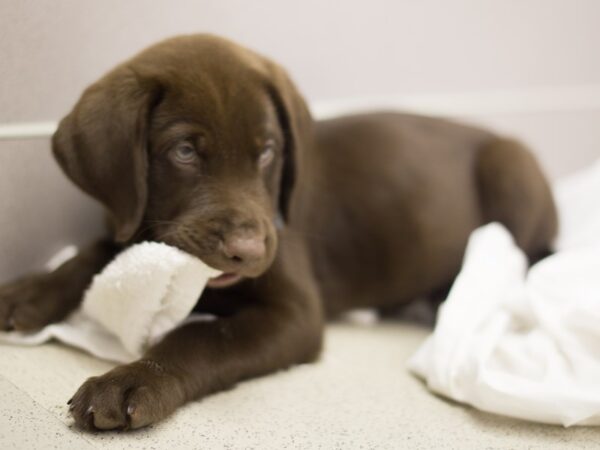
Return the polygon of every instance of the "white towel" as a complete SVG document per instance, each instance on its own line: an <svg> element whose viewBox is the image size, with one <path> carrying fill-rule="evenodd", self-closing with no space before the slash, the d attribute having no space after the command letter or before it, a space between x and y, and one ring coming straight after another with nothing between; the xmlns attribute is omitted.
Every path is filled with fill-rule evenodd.
<svg viewBox="0 0 600 450"><path fill-rule="evenodd" d="M63 322L49 325L35 333L12 332L0 334L0 342L27 345L38 345L53 338L86 351L98 357L117 362L129 362L141 357L146 348L185 320L198 300L209 278L217 276L220 272L209 267L198 259L176 248L161 243L145 242L130 247L118 255L101 273L94 277L92 284L85 294L81 307L74 312Z"/></svg>
<svg viewBox="0 0 600 450"><path fill-rule="evenodd" d="M555 254L539 262L528 271L524 254L515 244L509 232L500 224L489 224L475 231L469 241L462 269L439 313L435 330L408 362L411 371L425 380L432 391L483 410L524 419L567 426L600 424L600 160L594 166L559 183L555 190L561 226Z"/></svg>

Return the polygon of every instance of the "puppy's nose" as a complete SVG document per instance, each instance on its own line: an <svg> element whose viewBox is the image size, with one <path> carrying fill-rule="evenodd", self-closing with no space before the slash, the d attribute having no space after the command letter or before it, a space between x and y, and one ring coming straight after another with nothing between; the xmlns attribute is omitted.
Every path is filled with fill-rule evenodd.
<svg viewBox="0 0 600 450"><path fill-rule="evenodd" d="M226 257L236 262L247 263L258 260L264 257L266 253L265 239L262 237L232 237L226 239L223 243L223 252Z"/></svg>

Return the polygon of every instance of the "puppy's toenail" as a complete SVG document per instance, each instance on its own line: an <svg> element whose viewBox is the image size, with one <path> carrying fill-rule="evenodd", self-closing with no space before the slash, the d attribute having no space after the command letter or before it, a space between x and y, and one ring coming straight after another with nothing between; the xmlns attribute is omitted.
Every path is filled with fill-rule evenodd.
<svg viewBox="0 0 600 450"><path fill-rule="evenodd" d="M93 406L89 406L87 410L86 409L86 414L91 414L95 411L94 410Z"/></svg>
<svg viewBox="0 0 600 450"><path fill-rule="evenodd" d="M134 414L134 413L136 409L134 405L129 405L127 408L127 414L130 415Z"/></svg>

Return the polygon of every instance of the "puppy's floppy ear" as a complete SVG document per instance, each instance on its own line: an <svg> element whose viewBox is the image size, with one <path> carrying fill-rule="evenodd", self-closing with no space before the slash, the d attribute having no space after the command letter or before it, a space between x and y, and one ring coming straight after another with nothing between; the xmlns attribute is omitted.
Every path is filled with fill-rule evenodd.
<svg viewBox="0 0 600 450"><path fill-rule="evenodd" d="M147 199L147 130L151 108L158 100L160 94L158 83L143 79L127 66L120 66L86 90L71 113L62 120L52 140L53 155L68 177L84 191L102 203L109 213L115 237L118 242L125 242L131 238L142 221Z"/></svg>
<svg viewBox="0 0 600 450"><path fill-rule="evenodd" d="M283 219L288 220L290 213L290 202L295 181L298 176L298 172L302 170L302 156L307 148L313 144L313 120L306 103L285 71L279 65L267 60L269 79L269 86L277 108L285 138L284 155L279 194L279 209Z"/></svg>

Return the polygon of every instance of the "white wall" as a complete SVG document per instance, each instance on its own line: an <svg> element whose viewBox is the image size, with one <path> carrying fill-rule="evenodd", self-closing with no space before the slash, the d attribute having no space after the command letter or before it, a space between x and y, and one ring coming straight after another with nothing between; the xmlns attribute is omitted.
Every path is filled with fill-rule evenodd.
<svg viewBox="0 0 600 450"><path fill-rule="evenodd" d="M43 121L55 122L69 110L83 88L120 61L159 39L179 33L211 32L230 37L275 58L287 67L305 95L323 112L340 107L336 99L357 98L359 106L407 105L427 112L442 113L486 125L520 137L532 145L552 177L565 174L600 156L600 0L347 0L343 1L221 0L0 0L0 136L6 125ZM82 241L99 231L92 224L99 213L93 204L63 180L50 159L48 139L23 140L13 133L13 139L0 142L0 280L41 264L59 243L71 240Z"/></svg>
<svg viewBox="0 0 600 450"><path fill-rule="evenodd" d="M125 0L0 0L0 80L0 122L53 119L64 114L84 87L116 63L149 44L173 34L206 31L230 37L274 57L287 66L310 100L392 93L478 91L491 89L600 83L600 2L596 0L363 0L328 1L324 0Z"/></svg>

